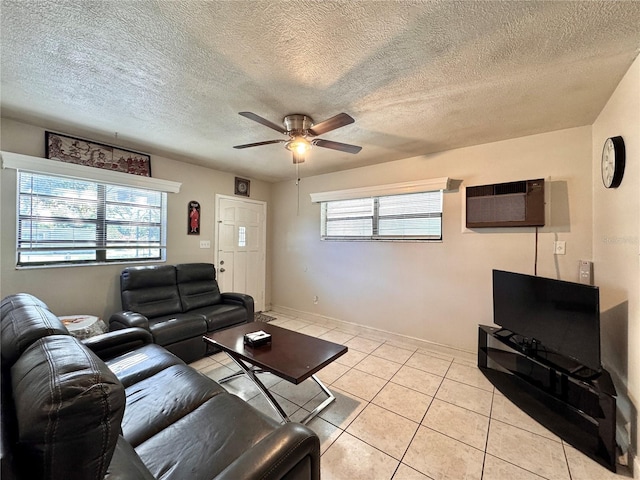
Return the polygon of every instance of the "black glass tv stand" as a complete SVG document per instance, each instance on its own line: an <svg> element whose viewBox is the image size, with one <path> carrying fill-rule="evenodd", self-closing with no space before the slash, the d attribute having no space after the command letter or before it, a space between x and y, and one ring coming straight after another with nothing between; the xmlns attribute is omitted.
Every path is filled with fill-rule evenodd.
<svg viewBox="0 0 640 480"><path fill-rule="evenodd" d="M616 392L609 373L604 369L597 371L586 369L556 354L540 356L537 351L528 351L508 331L495 327L479 325L478 338L478 366L495 387L522 410L559 437L612 471L616 472L616 445L615 441L616 421Z"/></svg>
<svg viewBox="0 0 640 480"><path fill-rule="evenodd" d="M580 380L590 380L595 379L601 374L602 370L594 370L572 359L555 352L547 349L541 344L534 339L525 338L505 328L497 328L493 335L511 348L555 370L566 374Z"/></svg>

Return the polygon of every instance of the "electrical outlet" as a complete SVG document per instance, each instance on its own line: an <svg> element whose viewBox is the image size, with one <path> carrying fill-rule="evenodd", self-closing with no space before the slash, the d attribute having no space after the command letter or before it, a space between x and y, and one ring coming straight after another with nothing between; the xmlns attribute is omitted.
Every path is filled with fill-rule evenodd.
<svg viewBox="0 0 640 480"><path fill-rule="evenodd" d="M203 249L207 249L211 248L211 242L207 240L208 241L202 240L200 242L200 248Z"/></svg>
<svg viewBox="0 0 640 480"><path fill-rule="evenodd" d="M313 302L314 304L318 304L318 296L314 296L313 298Z"/></svg>
<svg viewBox="0 0 640 480"><path fill-rule="evenodd" d="M554 244L554 254L557 255L565 255L566 253L566 242L564 241L555 241Z"/></svg>

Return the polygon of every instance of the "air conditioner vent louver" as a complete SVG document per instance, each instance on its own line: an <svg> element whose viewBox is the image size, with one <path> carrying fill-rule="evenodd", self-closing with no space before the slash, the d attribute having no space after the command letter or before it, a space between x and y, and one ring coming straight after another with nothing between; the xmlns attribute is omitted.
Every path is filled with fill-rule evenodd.
<svg viewBox="0 0 640 480"><path fill-rule="evenodd" d="M467 194L467 198L471 197L475 197L490 196L494 195L494 185L486 185L484 186L480 186L468 187L466 190Z"/></svg>
<svg viewBox="0 0 640 480"><path fill-rule="evenodd" d="M544 226L545 221L544 200L544 179L538 179L497 184L466 187L466 228L499 227L538 226Z"/></svg>
<svg viewBox="0 0 640 480"><path fill-rule="evenodd" d="M527 181L517 181L519 182L514 182L499 184L495 185L495 194L498 195L517 193L527 193Z"/></svg>

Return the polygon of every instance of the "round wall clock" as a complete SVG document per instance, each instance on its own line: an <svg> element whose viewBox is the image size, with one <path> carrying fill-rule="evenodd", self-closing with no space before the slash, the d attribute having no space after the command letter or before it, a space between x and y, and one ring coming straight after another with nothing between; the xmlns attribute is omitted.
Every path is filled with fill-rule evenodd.
<svg viewBox="0 0 640 480"><path fill-rule="evenodd" d="M601 171L603 184L607 188L617 188L620 184L624 175L625 163L625 146L622 136L615 136L607 139L604 144L601 161Z"/></svg>

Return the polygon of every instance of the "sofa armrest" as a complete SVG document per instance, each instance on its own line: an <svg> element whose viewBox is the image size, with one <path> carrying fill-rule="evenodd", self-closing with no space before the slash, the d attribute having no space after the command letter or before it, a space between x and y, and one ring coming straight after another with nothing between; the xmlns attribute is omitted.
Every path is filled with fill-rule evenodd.
<svg viewBox="0 0 640 480"><path fill-rule="evenodd" d="M305 479L310 480L320 480L320 445L318 436L305 426L297 423L286 423L268 435L250 449L237 458L215 478L221 480L235 480L239 479L248 480L272 480L285 478L289 480Z"/></svg>
<svg viewBox="0 0 640 480"><path fill-rule="evenodd" d="M142 328L149 331L149 323L147 317L139 313L128 311L120 311L111 315L109 319L109 330L114 331L126 328L137 327Z"/></svg>
<svg viewBox="0 0 640 480"><path fill-rule="evenodd" d="M95 353L101 360L107 360L147 344L153 343L153 338L150 332L141 328L126 328L99 335L83 340L82 343Z"/></svg>
<svg viewBox="0 0 640 480"><path fill-rule="evenodd" d="M251 322L254 321L254 301L252 296L240 293L231 292L221 293L222 302L235 304L242 306L247 310L247 322Z"/></svg>

